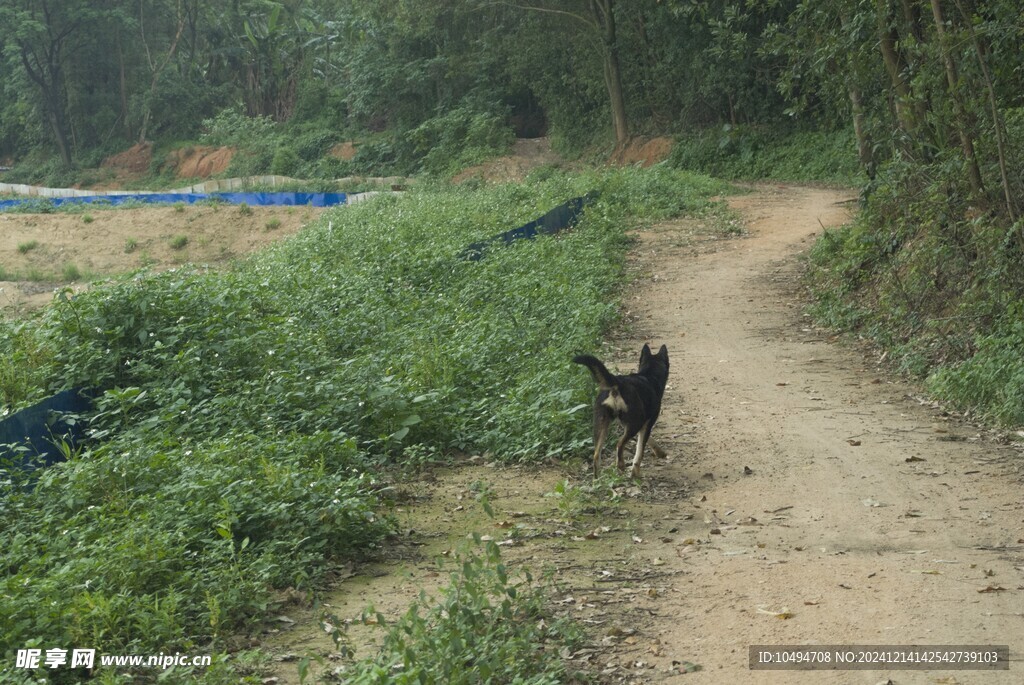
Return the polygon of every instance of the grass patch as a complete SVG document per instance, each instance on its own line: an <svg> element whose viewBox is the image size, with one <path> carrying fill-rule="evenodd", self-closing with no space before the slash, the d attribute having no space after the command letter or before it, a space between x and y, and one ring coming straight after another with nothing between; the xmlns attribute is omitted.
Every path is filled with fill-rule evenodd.
<svg viewBox="0 0 1024 685"><path fill-rule="evenodd" d="M138 246L138 241L133 238L126 238L124 245L124 253L129 254L136 250Z"/></svg>
<svg viewBox="0 0 1024 685"><path fill-rule="evenodd" d="M30 240L18 244L17 249L20 254L24 255L33 250L39 247L39 242L36 240Z"/></svg>
<svg viewBox="0 0 1024 685"><path fill-rule="evenodd" d="M63 280L72 282L80 280L82 277L82 273L75 263L70 263L65 264L62 270L62 274Z"/></svg>
<svg viewBox="0 0 1024 685"><path fill-rule="evenodd" d="M268 220L265 224L265 229L269 231L277 230L281 226L282 222L279 218L274 217Z"/></svg>
<svg viewBox="0 0 1024 685"><path fill-rule="evenodd" d="M182 234L172 237L169 242L170 247L175 250L180 250L187 246L189 242L188 236Z"/></svg>
<svg viewBox="0 0 1024 685"><path fill-rule="evenodd" d="M82 222L86 224L90 224L94 221L94 217L90 214L83 214L81 218Z"/></svg>
<svg viewBox="0 0 1024 685"><path fill-rule="evenodd" d="M527 461L587 453L591 426L579 406L590 402L592 383L569 361L575 352L593 348L615 319L631 225L705 209L724 186L701 176L659 168L574 176L554 175L542 183L472 190L443 187L384 197L328 213L304 231L225 272L183 269L135 276L66 298L17 330L0 327L0 351L23 362L0 392L26 400L57 389L84 386L101 391L90 424L94 439L83 454L43 471L31 490L18 470L0 476L6 526L0 528L0 616L4 622L4 659L30 644L87 645L108 652L138 653L226 649L225 637L274 611L272 589L317 587L334 564L375 552L391 529L381 501L381 475L454 451L491 452L497 459ZM594 189L602 193L573 231L493 248L477 263L461 258L466 245L531 220L565 199ZM490 611L510 611L516 636L539 630L515 649L558 638L519 617L530 614L489 599ZM459 590L459 601L481 609L482 596ZM489 649L514 640L509 633L497 633ZM474 659L501 669L483 653Z"/></svg>

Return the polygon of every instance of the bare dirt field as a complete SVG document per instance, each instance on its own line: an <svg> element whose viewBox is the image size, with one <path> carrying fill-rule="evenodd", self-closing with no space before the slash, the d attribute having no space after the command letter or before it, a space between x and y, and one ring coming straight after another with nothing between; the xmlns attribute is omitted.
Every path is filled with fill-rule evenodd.
<svg viewBox="0 0 1024 685"><path fill-rule="evenodd" d="M936 683L1019 683L1024 637L1024 462L1019 448L949 414L888 373L871 353L838 343L804 319L797 257L824 227L843 223L848 217L850 193L786 186L761 186L730 201L746 224L747 235L729 240L713 239L693 220L661 224L641 233L632 261L639 277L627 300L630 333L597 353L623 371L633 369L641 343L668 344L672 366L665 407L655 433L669 454L664 460L646 456L641 483L609 486L596 507L574 505L573 493L590 481L585 464L505 469L477 459L402 489L398 514L404 533L379 565L342 570L345 581L323 599L331 623L348 625L348 638L358 654L367 654L379 631L360 625L360 613L370 603L390 621L397 618L424 587L430 593L448 580L432 560L475 531L499 541L508 564L552 573L554 607L590 627L590 644L570 660L613 683ZM749 670L748 647L761 644L844 644L1009 645L1012 665L1003 672L878 670L817 672ZM343 669L344 661L320 626L322 615L296 605L283 607L278 627L252 640L278 654L278 682L298 682L295 660L306 653L322 659L319 671ZM484 516L477 498L486 491L496 516Z"/></svg>
<svg viewBox="0 0 1024 685"><path fill-rule="evenodd" d="M73 212L40 214L0 213L0 312L10 316L42 307L52 299L54 290L67 286L80 290L93 280L133 271L145 266L162 270L185 263L224 265L269 243L296 232L324 210L310 207L245 207L226 205L192 205L117 209L83 209Z"/></svg>

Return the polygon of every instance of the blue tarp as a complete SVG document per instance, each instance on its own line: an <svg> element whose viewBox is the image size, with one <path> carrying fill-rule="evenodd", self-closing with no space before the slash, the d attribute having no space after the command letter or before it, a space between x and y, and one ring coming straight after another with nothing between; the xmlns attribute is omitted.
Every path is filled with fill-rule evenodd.
<svg viewBox="0 0 1024 685"><path fill-rule="evenodd" d="M0 201L0 211L22 204L48 203L57 206L64 204L91 204L96 203L114 205L120 205L126 203L153 203L168 204L179 203L192 204L202 201L219 201L231 204L246 204L254 206L279 206L308 205L316 207L325 207L343 204L347 201L346 193L295 193L281 192L259 193L199 193L152 193L121 195L104 195L58 198L47 198L38 196L21 199Z"/></svg>
<svg viewBox="0 0 1024 685"><path fill-rule="evenodd" d="M48 466L63 459L63 455L55 446L56 441L62 440L74 448L84 437L84 425L79 415L92 410L92 393L81 389L71 389L63 391L32 406L17 412L0 422L0 468L13 467L23 470L30 470L39 466Z"/></svg>

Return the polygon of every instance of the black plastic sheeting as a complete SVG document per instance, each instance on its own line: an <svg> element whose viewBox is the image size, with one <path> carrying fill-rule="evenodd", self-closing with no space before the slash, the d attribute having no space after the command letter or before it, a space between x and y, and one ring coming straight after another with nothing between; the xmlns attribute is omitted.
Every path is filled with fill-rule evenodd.
<svg viewBox="0 0 1024 685"><path fill-rule="evenodd" d="M63 441L73 448L81 444L85 436L85 427L82 415L92 411L94 392L86 389L71 389L62 392L14 414L0 422L0 468L14 468L27 471L53 464L65 458L56 445ZM596 199L598 193L589 193L584 196L573 198L551 210L539 218L521 226L502 233L488 240L471 244L462 253L462 258L474 261L481 259L489 247L495 244L510 244L518 240L533 239L539 235L553 235L578 223L584 208ZM139 198L141 196L113 196L122 200ZM231 194L246 197L252 194Z"/></svg>
<svg viewBox="0 0 1024 685"><path fill-rule="evenodd" d="M64 456L56 446L62 440L74 449L85 437L85 427L81 415L92 410L93 398L91 391L80 389L71 389L63 391L32 406L18 411L0 422L0 468L11 468L28 471L64 460Z"/></svg>
<svg viewBox="0 0 1024 685"><path fill-rule="evenodd" d="M539 218L521 226L502 233L487 240L470 244L462 253L463 258L472 261L477 261L484 257L486 251L491 245L499 243L507 245L522 239L532 240L539 235L553 235L566 228L574 226L580 219L583 209L599 197L595 191L582 196L573 198L549 211Z"/></svg>

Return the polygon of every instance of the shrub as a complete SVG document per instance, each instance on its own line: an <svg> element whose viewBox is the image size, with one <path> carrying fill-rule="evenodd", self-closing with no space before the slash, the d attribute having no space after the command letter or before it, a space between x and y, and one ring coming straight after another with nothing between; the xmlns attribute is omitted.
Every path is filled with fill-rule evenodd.
<svg viewBox="0 0 1024 685"><path fill-rule="evenodd" d="M457 554L449 585L441 591L441 599L422 596L387 633L379 655L359 663L344 672L345 681L354 685L386 685L422 682L468 685L479 683L519 683L539 685L564 683L573 679L559 654L560 649L572 649L582 641L582 632L568 621L552 619L545 605L546 594L527 571L515 581L503 563L496 543L488 542L481 555L473 549ZM383 616L375 615L371 607L366 613L378 625L385 625Z"/></svg>
<svg viewBox="0 0 1024 685"><path fill-rule="evenodd" d="M271 173L275 175L291 176L295 174L301 162L297 153L290 147L281 144L274 152L270 167Z"/></svg>
<svg viewBox="0 0 1024 685"><path fill-rule="evenodd" d="M62 270L62 276L65 281L77 281L82 278L82 274L79 268L73 263L66 263Z"/></svg>

